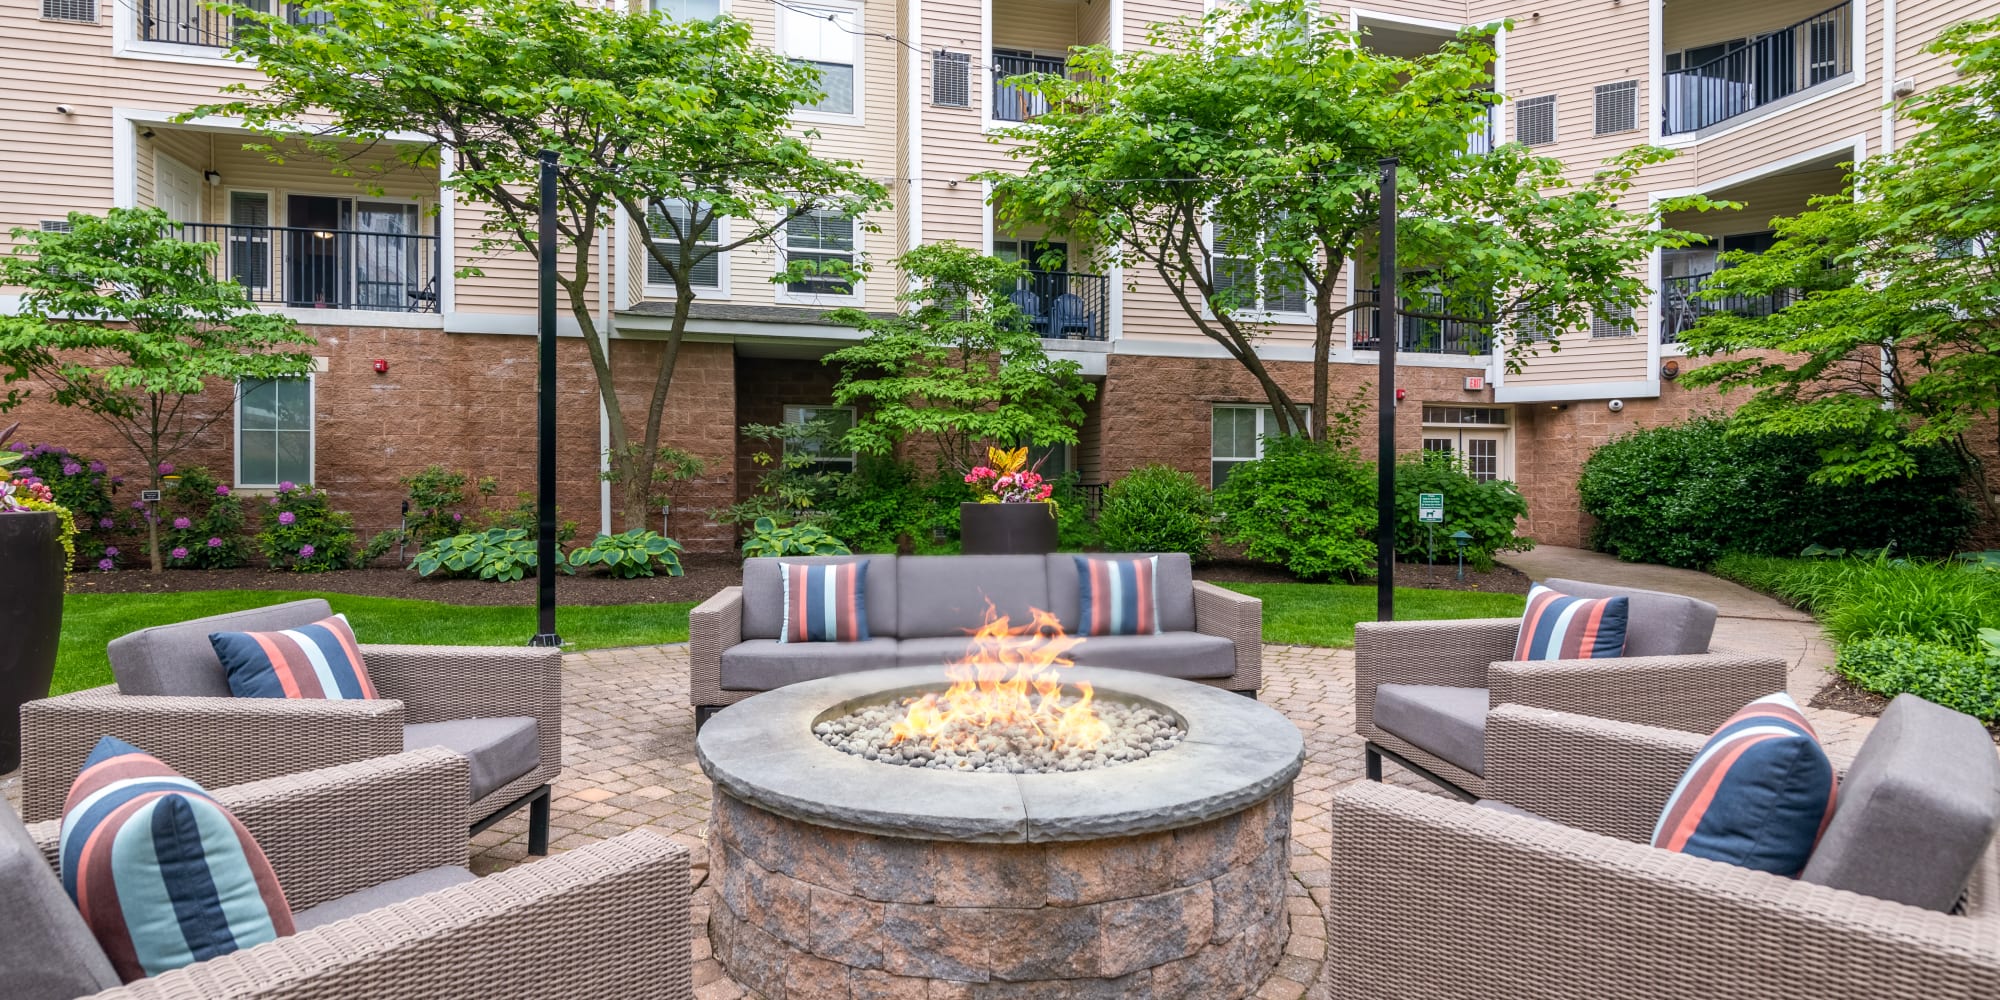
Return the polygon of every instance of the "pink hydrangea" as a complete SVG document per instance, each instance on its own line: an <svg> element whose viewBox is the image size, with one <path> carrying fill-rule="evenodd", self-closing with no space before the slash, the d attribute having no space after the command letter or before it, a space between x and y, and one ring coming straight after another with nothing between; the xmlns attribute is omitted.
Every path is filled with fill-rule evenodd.
<svg viewBox="0 0 2000 1000"><path fill-rule="evenodd" d="M173 527L177 530L188 530L191 526L191 520L185 517L176 517L172 523Z"/></svg>
<svg viewBox="0 0 2000 1000"><path fill-rule="evenodd" d="M217 496L229 496L231 491L227 485L216 485L215 492Z"/></svg>
<svg viewBox="0 0 2000 1000"><path fill-rule="evenodd" d="M223 544L223 540L218 537L212 537L206 542L208 548L220 548Z"/></svg>
<svg viewBox="0 0 2000 1000"><path fill-rule="evenodd" d="M97 568L102 571L110 571L114 569L115 564L111 558L103 558L98 561Z"/></svg>
<svg viewBox="0 0 2000 1000"><path fill-rule="evenodd" d="M83 470L83 466L75 462L65 462L62 468L63 474L67 476L73 476L81 474Z"/></svg>
<svg viewBox="0 0 2000 1000"><path fill-rule="evenodd" d="M297 489L296 485L290 481L283 481L277 486L278 493L287 493Z"/></svg>
<svg viewBox="0 0 2000 1000"><path fill-rule="evenodd" d="M171 558L175 560L184 560L188 558L189 554L189 550L184 547L177 546L169 553Z"/></svg>
<svg viewBox="0 0 2000 1000"><path fill-rule="evenodd" d="M175 470L175 466L169 462L162 462L157 466L159 474L164 475L172 474Z"/></svg>
<svg viewBox="0 0 2000 1000"><path fill-rule="evenodd" d="M93 473L101 474L107 471L107 466L102 461L96 460L92 460L88 465L89 471Z"/></svg>
<svg viewBox="0 0 2000 1000"><path fill-rule="evenodd" d="M295 514L289 511L283 511L278 516L278 522L282 525L290 525L294 523L296 519Z"/></svg>
<svg viewBox="0 0 2000 1000"><path fill-rule="evenodd" d="M315 555L316 550L313 545L308 544L301 547L298 555L302 558L310 558Z"/></svg>
<svg viewBox="0 0 2000 1000"><path fill-rule="evenodd" d="M97 523L97 527L102 530L110 530L116 525L112 518L107 516L99 519Z"/></svg>
<svg viewBox="0 0 2000 1000"><path fill-rule="evenodd" d="M117 557L120 553L118 548L114 546L107 546L105 550L105 554L110 557Z"/></svg>

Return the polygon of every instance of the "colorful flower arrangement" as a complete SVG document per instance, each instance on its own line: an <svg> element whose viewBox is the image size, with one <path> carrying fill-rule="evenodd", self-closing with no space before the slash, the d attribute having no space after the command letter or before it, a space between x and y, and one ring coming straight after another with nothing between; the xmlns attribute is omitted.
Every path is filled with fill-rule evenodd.
<svg viewBox="0 0 2000 1000"><path fill-rule="evenodd" d="M1027 467L1027 448L1005 449L988 447L988 464L975 467L964 476L964 482L973 488L981 504L1004 503L1043 503L1055 507L1052 497L1054 486L1039 474L1039 462L1032 468Z"/></svg>
<svg viewBox="0 0 2000 1000"><path fill-rule="evenodd" d="M80 552L83 564L114 570L119 562L116 540L130 537L135 527L143 527L144 503L133 502L138 513L127 514L113 497L123 479L109 475L106 463L83 456L57 445L16 443L3 449L11 459L15 481L39 482L47 487L57 503L69 512L81 532L72 542Z"/></svg>
<svg viewBox="0 0 2000 1000"><path fill-rule="evenodd" d="M57 514L60 524L59 535L65 554L65 573L74 563L77 528L70 511L55 501L53 492L48 485L36 479L14 480L14 467L27 458L21 451L7 445L8 440L18 428L18 422L0 432L0 514L35 512L49 512Z"/></svg>

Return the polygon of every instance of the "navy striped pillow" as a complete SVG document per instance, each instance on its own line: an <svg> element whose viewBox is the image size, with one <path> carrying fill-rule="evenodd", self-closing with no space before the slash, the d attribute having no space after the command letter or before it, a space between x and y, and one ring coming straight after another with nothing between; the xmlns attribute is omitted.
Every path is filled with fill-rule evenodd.
<svg viewBox="0 0 2000 1000"><path fill-rule="evenodd" d="M1778 693L1754 701L1724 723L1705 745L1674 791L1655 829L1653 846L1789 877L1801 873L1835 809L1837 777L1808 720L1788 694Z"/></svg>
<svg viewBox="0 0 2000 1000"><path fill-rule="evenodd" d="M377 697L351 628L342 613L299 628L273 632L218 632L208 637L225 671L233 696L254 697L331 700L369 700Z"/></svg>
<svg viewBox="0 0 2000 1000"><path fill-rule="evenodd" d="M865 584L868 559L850 562L811 564L779 563L783 583L784 621L779 637L781 643L866 641L869 637L866 621L866 601Z"/></svg>
<svg viewBox="0 0 2000 1000"><path fill-rule="evenodd" d="M1157 577L1158 556L1123 560L1095 559L1077 556L1075 560L1079 578L1079 617L1084 635L1092 636L1159 634Z"/></svg>
<svg viewBox="0 0 2000 1000"><path fill-rule="evenodd" d="M1629 600L1623 596L1595 599L1567 596L1536 583L1529 592L1514 657L1515 661L1618 658L1622 655L1626 642Z"/></svg>

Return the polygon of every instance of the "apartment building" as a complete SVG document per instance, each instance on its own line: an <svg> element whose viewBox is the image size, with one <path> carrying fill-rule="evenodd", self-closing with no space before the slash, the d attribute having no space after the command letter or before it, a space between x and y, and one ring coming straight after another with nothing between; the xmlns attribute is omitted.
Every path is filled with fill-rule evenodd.
<svg viewBox="0 0 2000 1000"><path fill-rule="evenodd" d="M231 121L174 119L255 71L223 58L230 25L192 0L4 0L0 43L13 78L0 95L0 228L54 226L70 211L153 204L223 251L218 261L260 304L292 315L319 341L310 378L209 392L221 415L199 460L253 491L286 480L324 484L369 532L395 523L398 477L434 462L496 476L511 490L531 483L535 362L532 269L524 257L472 260L477 209L452 203L435 176L391 172L381 191L365 192L313 161L270 162ZM669 406L669 443L703 456L709 473L681 490L663 524L693 548L726 549L732 533L707 515L753 489L756 467L739 425L809 419L829 412L834 374L819 359L858 334L820 321L836 305L892 310L899 282L890 261L919 242L951 240L1037 261L1020 297L1056 355L1075 359L1099 386L1076 445L1050 461L1100 484L1142 464L1166 461L1214 483L1257 453L1270 416L1249 376L1193 328L1170 291L1150 274L1123 272L1090 247L1059 246L1067 263L1050 267L1038 233L998 226L980 172L1010 167L994 130L1032 118L1040 109L1009 77L1057 68L1072 45L1142 46L1153 23L1203 13L1201 0L651 0L672 17L744 17L775 50L821 67L828 98L796 114L826 152L854 159L891 186L894 204L868 221L815 215L793 222L773 245L742 248L715 262L700 293ZM1651 262L1652 299L1626 324L1599 320L1508 373L1485 330L1406 321L1399 330L1399 442L1461 455L1476 475L1516 479L1531 502L1531 534L1546 543L1579 544L1586 530L1573 485L1587 451L1617 433L1731 405L1728 399L1675 384L1683 363L1676 339L1703 309L1771 310L1779 301L1695 302L1721 251L1766 245L1772 219L1842 189L1843 163L1883 152L1899 141L1886 102L1941 82L1952 69L1920 51L1946 23L1993 13L2000 2L1779 0L1747 6L1727 0L1373 0L1365 6L1329 5L1388 53L1426 52L1465 26L1513 21L1500 35L1495 86L1506 98L1473 146L1523 141L1583 174L1623 148L1657 142L1681 155L1646 172L1633 203L1691 191L1742 202L1743 209L1668 221L1712 238ZM672 303L627 225L596 246L600 321L641 399ZM604 434L582 343L571 337L561 350L561 507L587 530L618 527L597 472ZM1263 352L1281 381L1309 396L1311 333L1304 295L1273 283ZM1335 340L1336 392L1374 379L1380 332L1362 311ZM85 416L29 407L25 436L123 458ZM856 257L873 265L865 281L769 281L786 255ZM1368 295L1369 276L1352 272L1342 296Z"/></svg>

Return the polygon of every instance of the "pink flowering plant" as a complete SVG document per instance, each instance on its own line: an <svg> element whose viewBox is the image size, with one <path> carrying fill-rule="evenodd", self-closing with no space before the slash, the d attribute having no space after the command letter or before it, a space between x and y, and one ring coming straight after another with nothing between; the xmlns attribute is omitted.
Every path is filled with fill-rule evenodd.
<svg viewBox="0 0 2000 1000"><path fill-rule="evenodd" d="M13 455L14 480L40 483L48 489L55 503L68 510L79 530L75 543L81 565L94 567L108 557L116 568L121 560L106 552L123 541L128 542L144 528L137 513L122 505L116 495L122 480L109 474L106 464L58 445L15 442L10 445L0 445L0 454Z"/></svg>
<svg viewBox="0 0 2000 1000"><path fill-rule="evenodd" d="M162 539L168 568L222 569L246 566L250 559L250 546L244 530L245 514L240 500L205 468L184 468L165 490L161 507Z"/></svg>
<svg viewBox="0 0 2000 1000"><path fill-rule="evenodd" d="M65 569L74 565L77 528L71 513L55 501L53 493L45 483L32 478L16 479L13 471L24 461L22 451L8 447L7 442L19 427L18 422L0 431L0 516L19 513L48 512L57 514L60 522L60 539L66 555Z"/></svg>
<svg viewBox="0 0 2000 1000"><path fill-rule="evenodd" d="M299 572L319 572L352 567L355 563L355 532L352 515L333 509L328 494L316 487L285 482L263 507L260 514L260 530L256 538L258 549L273 569L287 569Z"/></svg>
<svg viewBox="0 0 2000 1000"><path fill-rule="evenodd" d="M1032 468L1027 465L1027 448L1005 449L988 447L988 464L975 467L964 475L964 482L973 489L980 503L1043 503L1051 506L1052 514L1055 502L1052 497L1054 485L1039 474L1039 461Z"/></svg>

